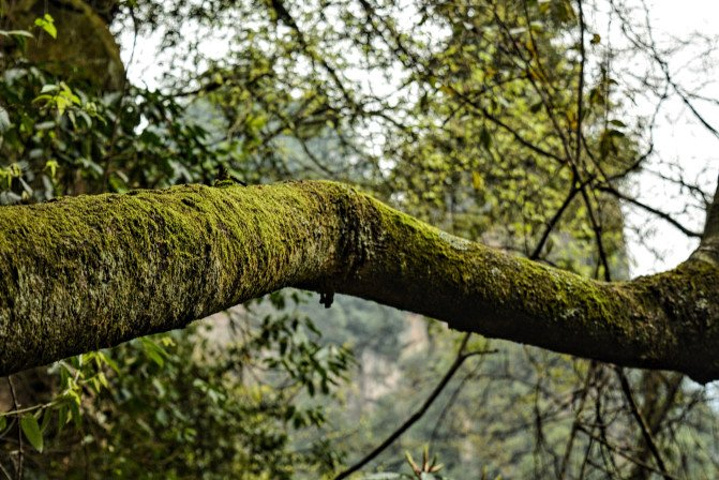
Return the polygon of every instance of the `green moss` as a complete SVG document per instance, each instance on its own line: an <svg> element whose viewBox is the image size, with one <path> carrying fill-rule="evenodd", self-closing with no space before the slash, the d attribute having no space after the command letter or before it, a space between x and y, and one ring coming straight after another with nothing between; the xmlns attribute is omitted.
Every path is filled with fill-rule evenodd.
<svg viewBox="0 0 719 480"><path fill-rule="evenodd" d="M392 209L344 185L327 182L302 182L248 187L230 183L215 187L188 185L160 191L136 191L126 195L67 198L51 204L0 209L0 339L0 374L150 333L185 326L189 321L286 286L350 294L446 320L451 327L626 365L677 368L700 379L719 375L713 353L719 337L719 306L714 293L719 290L719 271L711 264L695 260L663 274L615 284L593 281L457 238Z"/></svg>
<svg viewBox="0 0 719 480"><path fill-rule="evenodd" d="M228 179L225 180L219 180L214 182L214 186L217 187L222 187L235 186L238 184L232 180Z"/></svg>
<svg viewBox="0 0 719 480"><path fill-rule="evenodd" d="M138 191L125 195L67 198L51 204L1 209L0 252L0 277L18 279L0 287L0 344L17 343L8 352L44 348L42 355L50 359L110 344L138 335L183 326L188 322L292 282L298 282L319 272L332 252L332 247L307 248L300 231L314 232L323 226L312 225L315 214L325 208L323 200L337 193L317 185L262 187L244 187L232 184L219 188L191 185L160 191ZM340 229L336 215L330 215L327 224L329 230ZM23 317L15 326L7 322L14 312ZM16 335L18 331L37 332L37 336ZM324 241L333 237L329 233L316 236ZM24 302L20 309L13 298Z"/></svg>

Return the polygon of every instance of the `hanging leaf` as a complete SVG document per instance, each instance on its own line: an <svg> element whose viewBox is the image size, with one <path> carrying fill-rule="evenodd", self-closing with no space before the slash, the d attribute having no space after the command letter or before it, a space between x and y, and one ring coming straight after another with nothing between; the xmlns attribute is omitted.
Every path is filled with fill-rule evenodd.
<svg viewBox="0 0 719 480"><path fill-rule="evenodd" d="M46 432L50 422L51 421L53 416L52 414L52 410L50 409L46 409L43 413L42 421L40 425L40 429L42 433Z"/></svg>
<svg viewBox="0 0 719 480"><path fill-rule="evenodd" d="M43 438L41 430L37 420L33 415L25 415L20 420L20 426L25 436L30 443L38 452L42 453L43 449Z"/></svg>

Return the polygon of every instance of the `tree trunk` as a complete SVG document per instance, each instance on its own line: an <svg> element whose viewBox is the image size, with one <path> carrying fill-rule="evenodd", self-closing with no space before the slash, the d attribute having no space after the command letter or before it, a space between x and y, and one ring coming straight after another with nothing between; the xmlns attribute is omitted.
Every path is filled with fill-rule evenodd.
<svg viewBox="0 0 719 480"><path fill-rule="evenodd" d="M124 83L125 71L120 55L120 49L106 23L111 20L117 5L117 0L97 0L90 2L82 0L23 0L9 3L3 19L5 29L31 29L36 18L42 18L46 14L52 15L57 31L57 38L53 38L35 29L34 33L36 38L28 41L27 56L35 63L62 77L67 82L85 87L89 85L97 89L108 91L120 91Z"/></svg>

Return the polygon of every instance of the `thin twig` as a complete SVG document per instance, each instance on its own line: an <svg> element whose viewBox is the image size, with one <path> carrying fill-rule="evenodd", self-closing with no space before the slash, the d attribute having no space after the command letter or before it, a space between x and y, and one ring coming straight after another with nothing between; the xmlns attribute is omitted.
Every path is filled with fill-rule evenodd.
<svg viewBox="0 0 719 480"><path fill-rule="evenodd" d="M558 477L560 480L565 478L566 473L575 439L581 423L580 417L584 409L585 403L589 393L589 387L595 373L597 365L596 361L592 361L587 372L578 407L571 429Z"/></svg>
<svg viewBox="0 0 719 480"><path fill-rule="evenodd" d="M689 229L674 219L668 214L655 208L643 203L635 198L625 195L613 187L611 186L599 186L598 189L604 192L609 193L620 199L628 202L653 214L666 221L686 235L690 237L697 238L701 238L702 234Z"/></svg>
<svg viewBox="0 0 719 480"><path fill-rule="evenodd" d="M654 439L650 432L645 420L638 408L633 396L627 377L622 368L618 367L615 370L620 382L621 387L631 412L637 423L640 429L644 439L655 460L660 472L665 479L669 479L673 478L668 473L667 469Z"/></svg>
<svg viewBox="0 0 719 480"><path fill-rule="evenodd" d="M5 469L1 463L0 464L0 472L2 472L7 479L8 480L12 480L12 478L9 472Z"/></svg>
<svg viewBox="0 0 719 480"><path fill-rule="evenodd" d="M384 451L391 445L406 431L422 417L438 397L465 361L472 356L482 354L493 353L496 351L476 351L465 353L464 351L472 333L467 333L464 337L454 361L439 383L431 393L420 408L412 415L382 443L358 462L353 465L336 476L334 480L340 480L348 477L362 468Z"/></svg>
<svg viewBox="0 0 719 480"><path fill-rule="evenodd" d="M575 156L574 160L576 164L580 163L581 152L582 148L582 128L583 106L584 83L585 83L584 73L586 60L586 54L584 42L585 28L583 6L582 0L578 0L580 35L580 57L577 99L576 143L575 150Z"/></svg>
<svg viewBox="0 0 719 480"><path fill-rule="evenodd" d="M567 196L561 206L547 224L542 236L531 255L530 254L529 259L534 260L538 259L551 233L563 215L566 209L570 204L580 189L573 184Z"/></svg>
<svg viewBox="0 0 719 480"><path fill-rule="evenodd" d="M598 220L595 216L592 204L588 194L583 186L580 190L586 207L588 216L593 230L598 251L599 259L598 265L601 264L604 270L603 275L605 281L610 281L611 277L607 255L604 246L603 241L601 220Z"/></svg>
<svg viewBox="0 0 719 480"><path fill-rule="evenodd" d="M579 430L586 434L591 439L598 442L611 451L633 463L641 466L653 472L661 474L668 480L678 480L678 478L672 475L660 471L656 468L650 465L645 464L637 460L629 455L624 451L601 438L594 435L584 426L580 425Z"/></svg>
<svg viewBox="0 0 719 480"><path fill-rule="evenodd" d="M17 432L18 440L18 455L16 469L16 479L21 480L23 477L23 470L24 454L23 447L22 430L18 424ZM12 398L13 404L13 410L18 410L20 405L19 405L14 384L12 380L12 376L8 376L6 380L9 386Z"/></svg>

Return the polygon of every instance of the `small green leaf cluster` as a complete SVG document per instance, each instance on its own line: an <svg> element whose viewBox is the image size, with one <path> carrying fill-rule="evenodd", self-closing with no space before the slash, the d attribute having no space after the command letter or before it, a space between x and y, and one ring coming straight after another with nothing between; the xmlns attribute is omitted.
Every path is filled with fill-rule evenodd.
<svg viewBox="0 0 719 480"><path fill-rule="evenodd" d="M53 440L61 436L69 423L73 422L76 429L82 428L88 399L94 398L110 387L108 375L119 374L119 368L113 359L100 350L64 360L53 365L49 370L58 381L54 386L56 393L45 403L40 403L27 407L19 407L0 414L0 437L12 434L13 430L20 429L27 440L38 453L42 453L47 443L46 438Z"/></svg>
<svg viewBox="0 0 719 480"><path fill-rule="evenodd" d="M125 93L97 94L70 86L37 67L21 63L0 73L0 186L0 204L25 203L47 200L58 196L84 193L125 192L133 188L166 186L177 183L194 182L211 183L219 164L236 162L241 154L229 141L220 142L204 127L187 115L185 107L172 98L147 90L129 87Z"/></svg>
<svg viewBox="0 0 719 480"><path fill-rule="evenodd" d="M54 39L58 38L57 37L57 27L55 26L54 19L50 14L46 13L42 17L35 19L35 26L39 27L43 30Z"/></svg>

